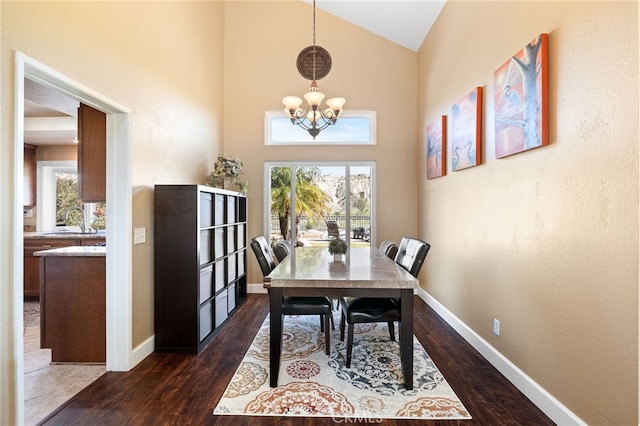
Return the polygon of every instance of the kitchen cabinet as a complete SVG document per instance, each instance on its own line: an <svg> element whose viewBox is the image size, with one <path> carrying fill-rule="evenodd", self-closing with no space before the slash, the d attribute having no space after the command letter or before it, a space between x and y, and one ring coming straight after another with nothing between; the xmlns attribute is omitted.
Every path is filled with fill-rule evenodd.
<svg viewBox="0 0 640 426"><path fill-rule="evenodd" d="M79 198L84 202L105 202L106 198L106 114L81 103L78 112L78 188Z"/></svg>
<svg viewBox="0 0 640 426"><path fill-rule="evenodd" d="M92 237L87 238L83 236L80 238L55 238L47 237L42 234L39 234L43 236L34 238L30 237L24 239L23 277L24 293L24 299L29 300L39 300L40 292L40 258L33 256L34 252L44 250L74 246L87 246L105 243L105 237L100 238Z"/></svg>
<svg viewBox="0 0 640 426"><path fill-rule="evenodd" d="M106 249L102 247L89 247L86 251L81 247L72 247L66 249L50 250L38 252L41 271L41 289L40 342L41 348L51 348L51 359L53 363L106 363ZM59 250L70 250L63 253Z"/></svg>
<svg viewBox="0 0 640 426"><path fill-rule="evenodd" d="M36 146L25 144L24 147L24 172L23 195L23 207L34 207L36 203Z"/></svg>
<svg viewBox="0 0 640 426"><path fill-rule="evenodd" d="M229 316L246 299L247 271L247 197L237 192L197 185L155 185L154 208L155 350L159 352L198 353L224 324Z"/></svg>
<svg viewBox="0 0 640 426"><path fill-rule="evenodd" d="M24 269L24 298L30 300L38 300L40 293L40 258L33 256L33 252L56 248L80 245L80 240L68 239L41 238L43 239L24 239L24 261L23 265Z"/></svg>

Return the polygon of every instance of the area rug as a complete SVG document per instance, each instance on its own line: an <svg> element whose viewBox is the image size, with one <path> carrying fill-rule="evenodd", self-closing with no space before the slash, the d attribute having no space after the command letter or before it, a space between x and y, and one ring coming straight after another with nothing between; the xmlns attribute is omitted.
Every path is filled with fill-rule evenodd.
<svg viewBox="0 0 640 426"><path fill-rule="evenodd" d="M269 387L269 316L264 322L213 413L219 415L283 416L376 419L416 418L421 419L471 419L470 415L422 346L414 336L414 390L404 390L398 342L390 340L388 326L384 323L356 324L351 368L345 368L346 344L339 340L339 316L335 317L336 330L331 332L331 354L326 356L324 348L324 334L320 332L319 316L287 316L284 321L281 363L277 388Z"/></svg>

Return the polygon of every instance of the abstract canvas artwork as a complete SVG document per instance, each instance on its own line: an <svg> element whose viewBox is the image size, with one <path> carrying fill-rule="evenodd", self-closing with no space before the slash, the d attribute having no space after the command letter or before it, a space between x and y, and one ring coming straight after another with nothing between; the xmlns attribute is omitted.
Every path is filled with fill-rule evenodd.
<svg viewBox="0 0 640 426"><path fill-rule="evenodd" d="M451 156L452 170L456 171L476 166L481 163L482 110L482 87L478 87L452 106L451 141Z"/></svg>
<svg viewBox="0 0 640 426"><path fill-rule="evenodd" d="M442 117L431 124L427 125L427 179L432 179L446 175L446 170L445 166L446 160L446 117L444 114Z"/></svg>
<svg viewBox="0 0 640 426"><path fill-rule="evenodd" d="M548 34L540 34L538 37L513 56L494 72L495 137L495 153L497 159L549 144L548 89Z"/></svg>

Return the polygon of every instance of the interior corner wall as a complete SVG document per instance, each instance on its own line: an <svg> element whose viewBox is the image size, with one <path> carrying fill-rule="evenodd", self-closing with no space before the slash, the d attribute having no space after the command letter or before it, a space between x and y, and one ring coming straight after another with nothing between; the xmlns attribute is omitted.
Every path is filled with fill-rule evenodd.
<svg viewBox="0 0 640 426"><path fill-rule="evenodd" d="M376 231L378 241L389 239L399 241L403 235L416 235L418 227L416 214L418 185L415 177L422 162L415 156L417 147L416 114L409 112L417 109L417 57L416 53L325 12L317 10L317 44L328 50L332 59L331 72L318 82L319 89L329 98L338 96L346 98L345 110L374 110L377 114L377 144L366 146L292 146L264 146L264 111L283 111L282 98L288 95L301 96L309 90L310 83L297 72L296 59L300 51L312 43L312 6L304 2L296 1L234 1L225 3L225 66L224 154L239 156L244 164L243 179L249 181L248 238L264 233L264 165L266 161L375 161L377 178ZM248 283L262 283L262 274L252 254L248 260Z"/></svg>
<svg viewBox="0 0 640 426"><path fill-rule="evenodd" d="M451 117L452 105L477 86L484 87L482 146L482 165L452 173L449 149L446 176L426 181L426 172L421 176L419 209L421 236L432 245L420 282L427 292L576 415L589 424L638 424L638 15L636 2L476 1L449 1L418 53L419 127L421 131L421 158L426 158L425 127L443 114ZM500 159L495 156L493 72L541 33L549 33L550 145ZM493 318L501 320L501 336L492 334Z"/></svg>

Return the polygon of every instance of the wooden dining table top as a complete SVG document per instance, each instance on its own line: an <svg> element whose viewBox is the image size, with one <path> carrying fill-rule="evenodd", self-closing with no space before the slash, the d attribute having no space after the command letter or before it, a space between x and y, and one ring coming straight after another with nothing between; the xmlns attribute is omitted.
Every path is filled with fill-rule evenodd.
<svg viewBox="0 0 640 426"><path fill-rule="evenodd" d="M351 247L341 261L334 261L334 256L328 252L327 247L298 247L289 255L268 275L268 282L264 286L277 287L299 287L366 288L379 288L410 289L418 287L418 280L407 271L375 247Z"/></svg>

